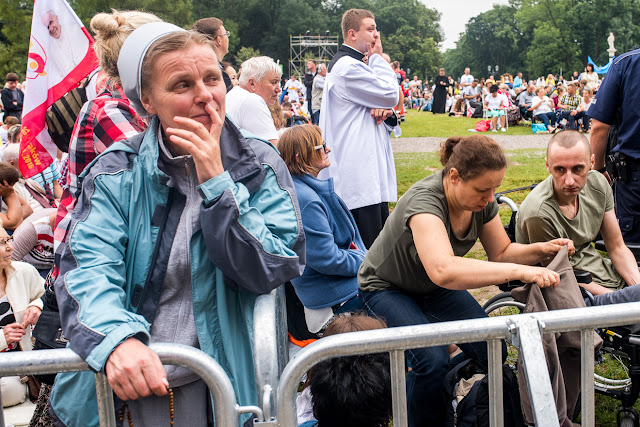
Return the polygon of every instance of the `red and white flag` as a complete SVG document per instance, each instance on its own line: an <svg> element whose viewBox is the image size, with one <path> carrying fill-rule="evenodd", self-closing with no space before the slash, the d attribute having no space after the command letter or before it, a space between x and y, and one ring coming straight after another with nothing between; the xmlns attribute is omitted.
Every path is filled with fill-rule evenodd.
<svg viewBox="0 0 640 427"><path fill-rule="evenodd" d="M66 0L35 0L34 5L27 70L27 81L22 119L22 137L19 164L22 174L26 177L31 177L45 170L56 159L57 148L48 134L45 115L48 108L70 90L77 86L79 82L97 67L97 60L93 48L93 39Z"/></svg>

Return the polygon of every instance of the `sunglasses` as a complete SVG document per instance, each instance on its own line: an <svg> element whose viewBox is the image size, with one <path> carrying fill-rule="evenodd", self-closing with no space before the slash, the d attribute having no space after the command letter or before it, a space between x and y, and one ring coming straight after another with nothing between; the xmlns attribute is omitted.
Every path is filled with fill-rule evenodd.
<svg viewBox="0 0 640 427"><path fill-rule="evenodd" d="M317 150L324 149L324 151L327 155L328 153L326 143L324 141L322 145L314 146L314 150Z"/></svg>

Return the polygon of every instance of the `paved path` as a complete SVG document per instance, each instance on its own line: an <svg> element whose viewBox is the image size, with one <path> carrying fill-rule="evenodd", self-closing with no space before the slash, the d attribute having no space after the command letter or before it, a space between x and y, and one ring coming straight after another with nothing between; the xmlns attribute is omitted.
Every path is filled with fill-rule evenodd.
<svg viewBox="0 0 640 427"><path fill-rule="evenodd" d="M391 137L393 153L420 152L432 152L439 151L440 145L447 138L431 137L407 138L395 138ZM489 136L493 137L505 150L511 150L525 148L546 148L548 142L551 136L547 134L539 135L510 135L494 134Z"/></svg>

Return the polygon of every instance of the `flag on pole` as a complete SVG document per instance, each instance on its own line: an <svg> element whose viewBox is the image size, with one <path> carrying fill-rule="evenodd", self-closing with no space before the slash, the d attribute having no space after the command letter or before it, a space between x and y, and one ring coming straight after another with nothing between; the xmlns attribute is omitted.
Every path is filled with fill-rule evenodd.
<svg viewBox="0 0 640 427"><path fill-rule="evenodd" d="M46 111L56 101L72 89L96 67L98 62L93 49L93 39L66 0L35 0L33 14L27 68L27 82L23 107L21 140L19 166L24 177L31 177L47 169L56 157L57 148L49 136L46 124Z"/></svg>

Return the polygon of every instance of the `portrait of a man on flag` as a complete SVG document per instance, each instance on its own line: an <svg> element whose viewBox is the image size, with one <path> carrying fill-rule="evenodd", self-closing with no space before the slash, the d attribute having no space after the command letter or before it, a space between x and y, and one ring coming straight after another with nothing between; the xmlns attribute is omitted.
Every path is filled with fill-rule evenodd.
<svg viewBox="0 0 640 427"><path fill-rule="evenodd" d="M93 48L93 39L75 13L65 0L35 0L33 14L27 70L27 85L23 110L22 135L19 164L22 174L28 178L45 171L56 157L57 149L47 131L45 114L50 106L74 87L97 67L97 61Z"/></svg>

